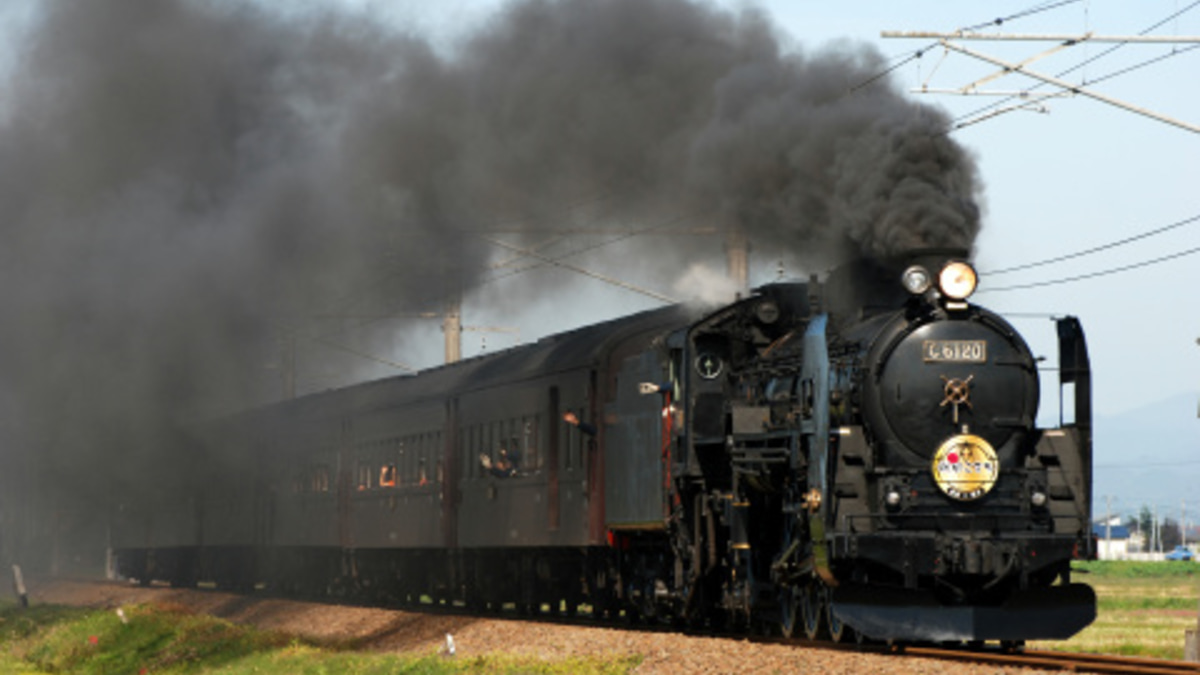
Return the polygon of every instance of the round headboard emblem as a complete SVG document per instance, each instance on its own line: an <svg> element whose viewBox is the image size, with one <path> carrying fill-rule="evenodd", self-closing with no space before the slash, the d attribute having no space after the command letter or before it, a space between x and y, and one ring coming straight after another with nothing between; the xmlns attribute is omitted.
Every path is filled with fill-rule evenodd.
<svg viewBox="0 0 1200 675"><path fill-rule="evenodd" d="M939 488L949 497L962 501L971 501L981 498L993 488L999 473L999 464L996 452L988 442L979 436L968 434L960 434L952 437L944 442L934 455L932 463L933 477Z"/></svg>

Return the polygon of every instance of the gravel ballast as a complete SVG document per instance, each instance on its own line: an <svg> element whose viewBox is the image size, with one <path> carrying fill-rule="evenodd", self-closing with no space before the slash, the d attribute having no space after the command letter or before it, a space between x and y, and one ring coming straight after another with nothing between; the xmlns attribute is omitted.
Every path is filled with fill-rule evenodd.
<svg viewBox="0 0 1200 675"><path fill-rule="evenodd" d="M615 657L640 654L643 660L635 673L796 673L801 672L858 674L917 673L966 675L1043 672L1032 670L957 663L887 654L849 651L798 644L772 644L739 639L693 636L670 632L650 632L628 629L570 625L495 617L474 617L316 603L259 596L242 596L213 591L132 586L127 584L55 580L31 582L29 590L31 602L115 609L125 604L172 604L264 629L317 640L353 641L365 650L426 655L444 650L447 634L453 635L457 659L490 654L508 654L554 661L570 657Z"/></svg>

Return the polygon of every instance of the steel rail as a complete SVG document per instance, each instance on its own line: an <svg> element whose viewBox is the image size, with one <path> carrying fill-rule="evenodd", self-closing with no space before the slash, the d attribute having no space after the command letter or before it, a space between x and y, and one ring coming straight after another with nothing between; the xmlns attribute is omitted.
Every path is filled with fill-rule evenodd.
<svg viewBox="0 0 1200 675"><path fill-rule="evenodd" d="M1029 650L1021 652L998 652L979 650L966 650L916 646L900 646L897 651L908 655L950 660L998 665L1099 673L1133 673L1141 675L1175 675L1200 672L1200 663L1141 657Z"/></svg>

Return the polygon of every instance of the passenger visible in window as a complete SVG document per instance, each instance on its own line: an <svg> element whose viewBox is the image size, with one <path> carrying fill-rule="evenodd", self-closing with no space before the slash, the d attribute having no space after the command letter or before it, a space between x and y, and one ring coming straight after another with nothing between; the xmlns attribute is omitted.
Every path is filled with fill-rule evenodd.
<svg viewBox="0 0 1200 675"><path fill-rule="evenodd" d="M485 454L480 454L481 465L492 475L498 477L509 477L515 475L517 471L513 456L511 458L506 448L502 447L499 451L495 461Z"/></svg>
<svg viewBox="0 0 1200 675"><path fill-rule="evenodd" d="M597 432L596 427L592 424L580 421L578 417L574 412L569 411L563 414L563 420L568 424L576 427L583 433L589 436L595 436Z"/></svg>
<svg viewBox="0 0 1200 675"><path fill-rule="evenodd" d="M520 450L520 440L515 436L511 438L510 443L507 447L501 449L509 464L511 469L511 475L515 475L519 473L522 454Z"/></svg>

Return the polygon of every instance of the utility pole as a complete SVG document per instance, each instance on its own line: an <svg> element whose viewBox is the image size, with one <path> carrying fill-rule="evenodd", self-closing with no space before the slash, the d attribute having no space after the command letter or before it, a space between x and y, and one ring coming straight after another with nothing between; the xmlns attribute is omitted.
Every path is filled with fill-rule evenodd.
<svg viewBox="0 0 1200 675"><path fill-rule="evenodd" d="M1111 557L1112 540L1111 535L1111 495L1105 495L1106 510L1105 523L1106 525L1105 548L1106 558Z"/></svg>
<svg viewBox="0 0 1200 675"><path fill-rule="evenodd" d="M1153 533L1152 538L1152 552L1161 552L1161 533L1157 516L1157 505L1154 505L1152 513L1152 529Z"/></svg>
<svg viewBox="0 0 1200 675"><path fill-rule="evenodd" d="M748 290L749 244L744 231L740 226L734 226L728 231L726 239L727 273L730 279L735 285L738 297L744 296Z"/></svg>
<svg viewBox="0 0 1200 675"><path fill-rule="evenodd" d="M462 345L461 299L461 294L456 294L449 300L443 320L442 329L444 334L445 356L445 363L449 364L461 361Z"/></svg>

